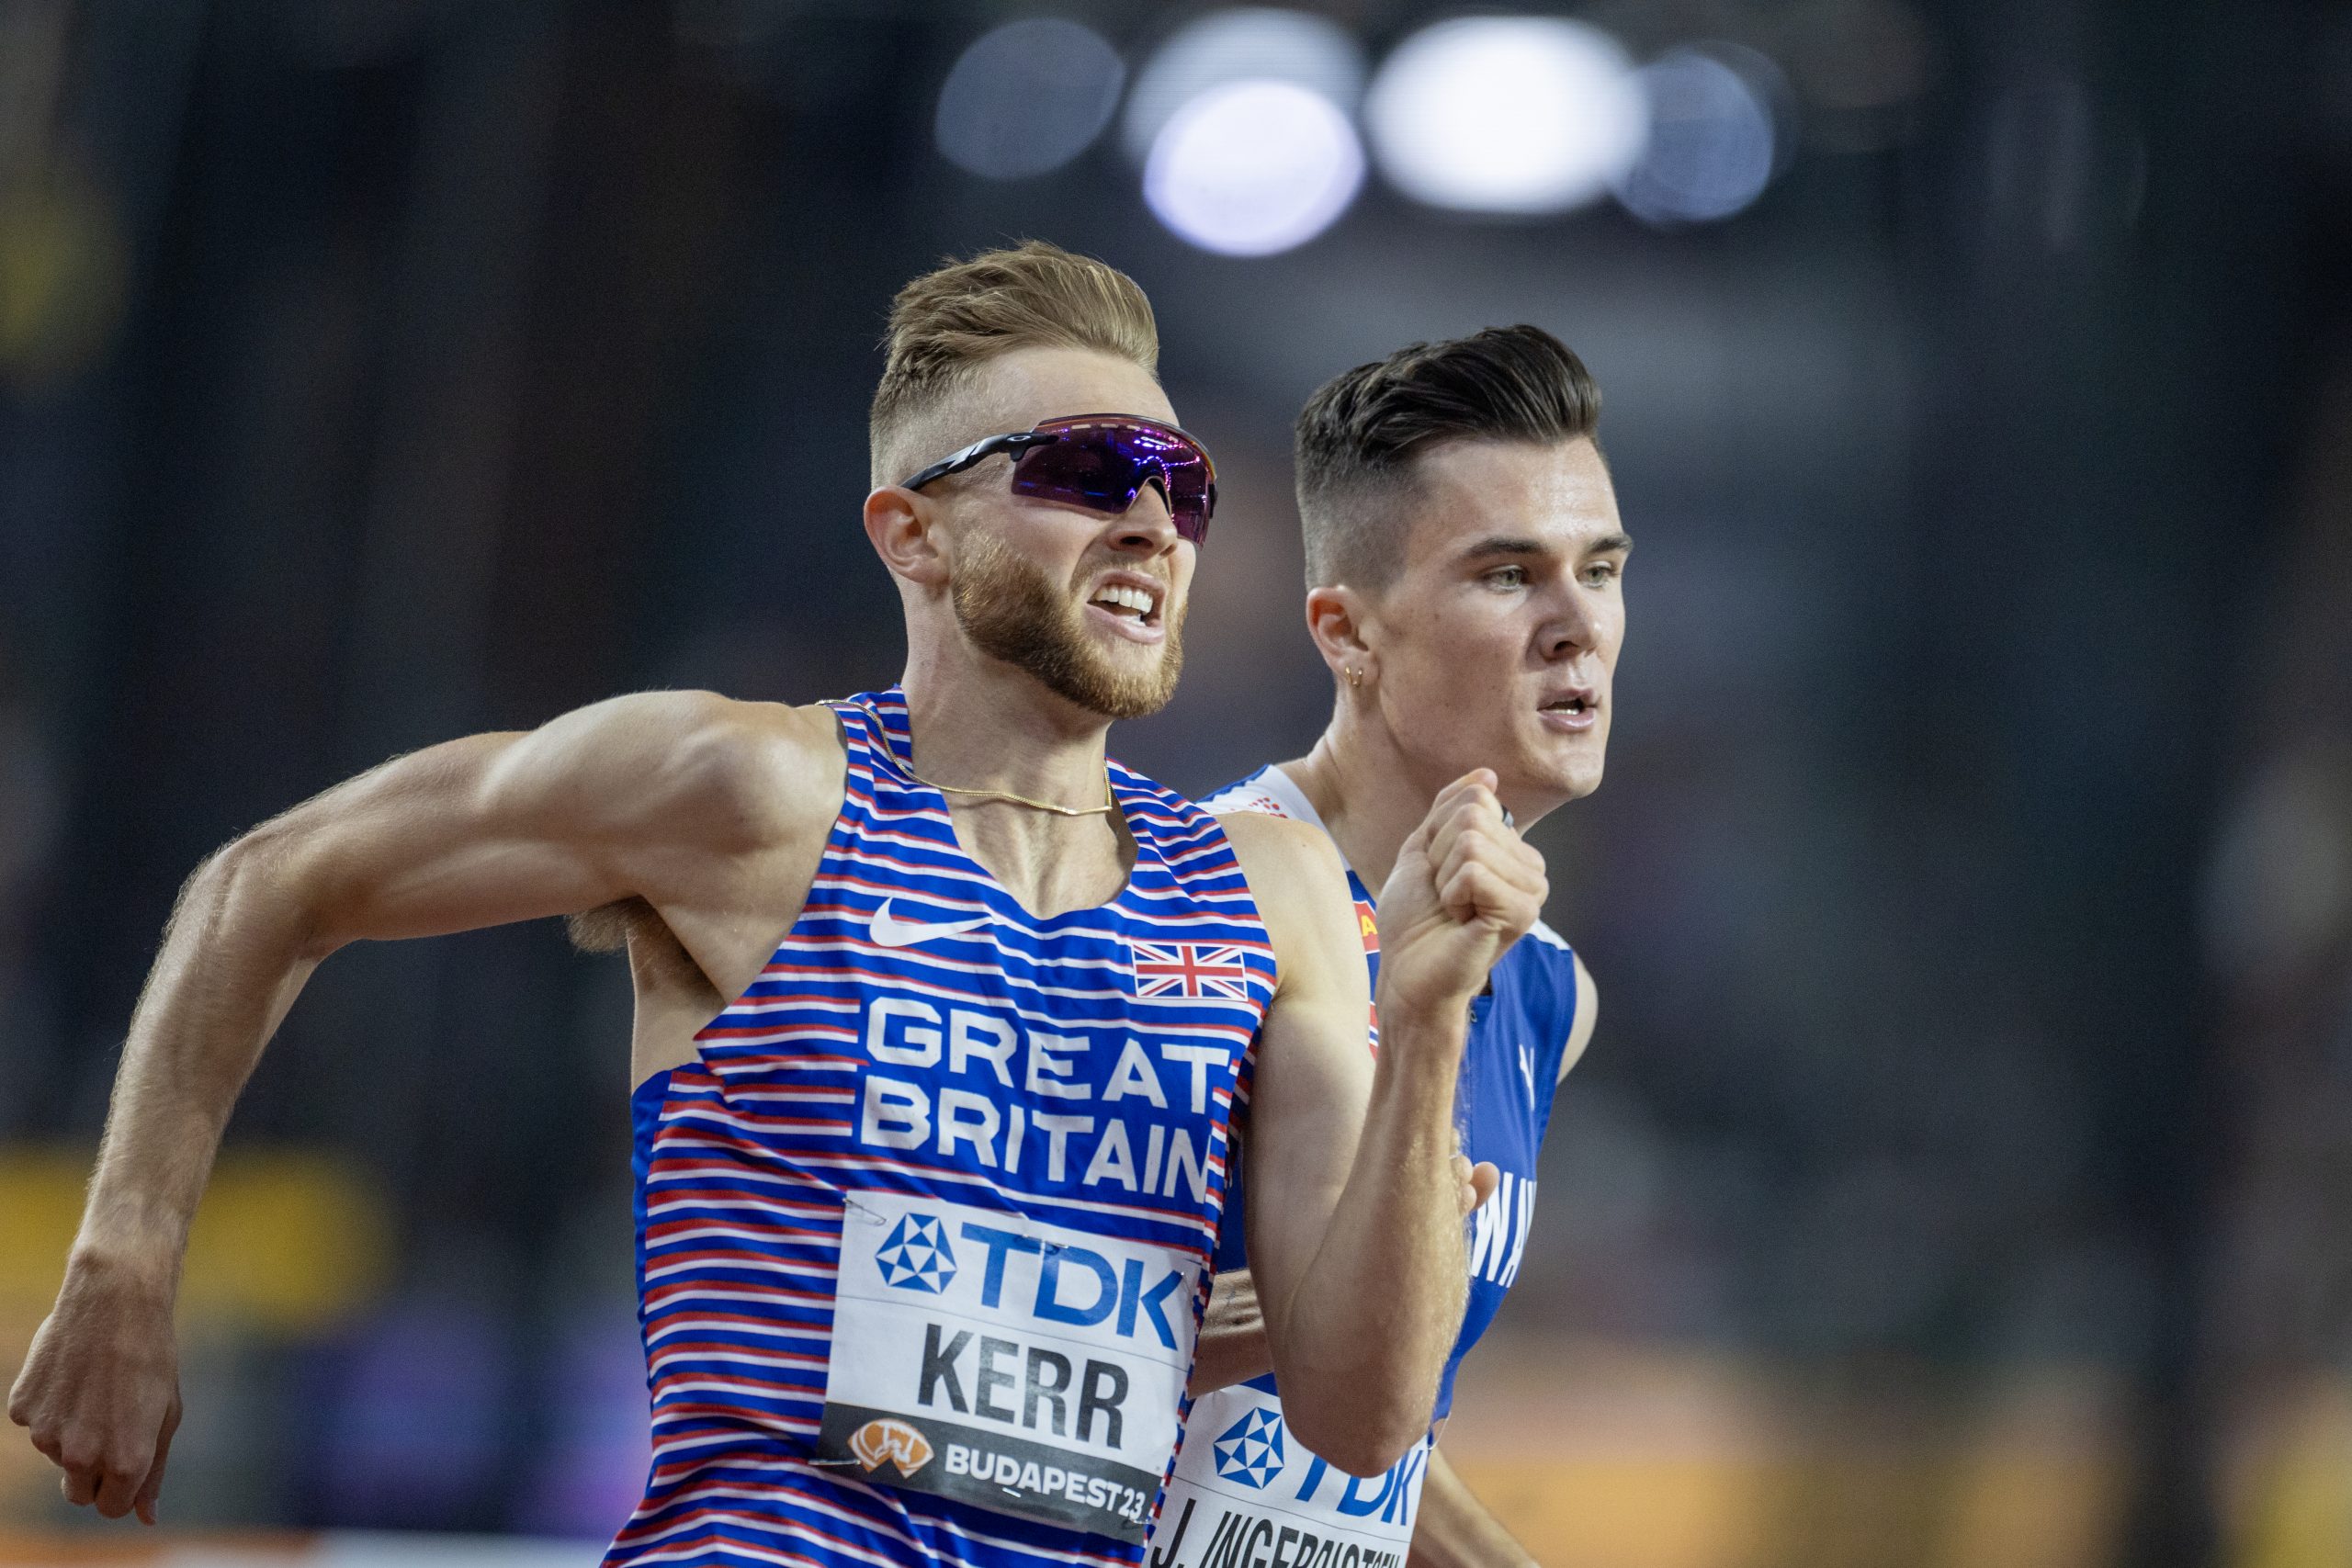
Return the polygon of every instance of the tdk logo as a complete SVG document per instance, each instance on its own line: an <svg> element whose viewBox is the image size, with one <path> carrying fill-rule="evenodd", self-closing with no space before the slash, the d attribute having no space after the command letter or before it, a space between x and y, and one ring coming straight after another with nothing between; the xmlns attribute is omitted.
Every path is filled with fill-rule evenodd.
<svg viewBox="0 0 2352 1568"><path fill-rule="evenodd" d="M1178 1325L1189 1301L1179 1295L1187 1276L1174 1269L1151 1270L1138 1258L1115 1259L1084 1247L1057 1243L966 1220L956 1235L977 1273L967 1279L964 1292L977 1287L978 1307L1025 1314L1034 1321L1076 1327L1110 1326L1121 1338L1155 1337L1168 1349L1179 1348ZM874 1257L884 1283L899 1289L944 1295L959 1272L958 1258L940 1218L917 1212L904 1213L891 1228Z"/></svg>
<svg viewBox="0 0 2352 1568"><path fill-rule="evenodd" d="M907 1213L898 1221L876 1255L876 1262L886 1284L905 1289L942 1294L957 1271L954 1252L937 1218L922 1213Z"/></svg>
<svg viewBox="0 0 2352 1568"><path fill-rule="evenodd" d="M959 1238L988 1249L980 1292L982 1307L998 1310L1002 1304L1008 1264L1014 1256L1036 1258L1035 1293L1028 1311L1037 1320L1083 1328L1115 1319L1115 1333L1124 1337L1137 1337L1141 1323L1148 1322L1163 1346L1173 1349L1180 1344L1168 1311L1185 1276L1170 1269L1147 1287L1145 1263L1130 1258L1114 1269L1112 1259L1083 1247L1053 1243L967 1221L960 1225Z"/></svg>
<svg viewBox="0 0 2352 1568"><path fill-rule="evenodd" d="M1261 1406L1246 1413L1215 1440L1213 1452L1218 1475L1257 1489L1264 1489L1281 1473L1284 1461L1283 1426L1279 1413Z"/></svg>

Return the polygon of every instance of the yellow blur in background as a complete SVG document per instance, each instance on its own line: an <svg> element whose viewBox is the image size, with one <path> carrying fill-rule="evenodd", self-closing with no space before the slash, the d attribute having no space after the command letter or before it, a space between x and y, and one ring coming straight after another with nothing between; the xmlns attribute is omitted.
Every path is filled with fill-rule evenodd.
<svg viewBox="0 0 2352 1568"><path fill-rule="evenodd" d="M194 1223L180 1292L182 1336L221 1328L300 1341L327 1335L377 1298L390 1277L390 1236L385 1206L372 1187L343 1163L309 1150L255 1149L223 1154ZM12 1378L55 1294L78 1223L94 1153L85 1148L0 1147L0 1364ZM51 1503L56 1473L18 1428L0 1436L0 1529L31 1521ZM0 1537L0 1561L28 1562L39 1558L9 1555Z"/></svg>
<svg viewBox="0 0 2352 1568"><path fill-rule="evenodd" d="M1918 1568L2085 1568L2116 1562L2124 1498L2128 1393L2119 1379L2095 1369L2045 1367L1970 1391L1962 1408L1917 1370L1891 1368L1877 1388L1825 1399L1794 1370L1616 1346L1504 1341L1487 1345L1465 1366L1443 1447L1454 1466L1547 1568L1736 1568L1787 1562L1822 1568L1887 1562L1889 1541L1917 1542ZM2237 1568L2342 1568L2352 1562L2352 1382L2322 1379L2243 1413L2244 1442L2219 1503L2226 1534L2222 1561Z"/></svg>
<svg viewBox="0 0 2352 1568"><path fill-rule="evenodd" d="M329 1155L296 1149L225 1152L216 1168L194 1223L181 1287L181 1308L189 1317L226 1316L292 1337L322 1333L375 1297L389 1276L390 1237L384 1207L370 1185ZM79 1220L94 1154L81 1149L0 1147L0 1211L8 1223L0 1235L0 1305L12 1322L37 1321L55 1294Z"/></svg>
<svg viewBox="0 0 2352 1568"><path fill-rule="evenodd" d="M2131 1414L2121 1383L2094 1370L2047 1368L1956 1397L1921 1368L1892 1366L1867 1386L1825 1393L1797 1370L1685 1351L1500 1333L1465 1364L1444 1452L1547 1568L1753 1568L1786 1561L1820 1568L1883 1562L1889 1540L1922 1542L1919 1568L2086 1568L2112 1560L2124 1487L2121 1438ZM300 1340L330 1335L378 1300L390 1275L387 1205L351 1168L318 1152L277 1148L224 1155L195 1224L183 1289L182 1336L222 1329ZM2319 1382L2249 1413L2223 1504L2234 1568L2341 1568L2352 1560L2352 1386ZM0 1562L395 1562L404 1551L439 1553L415 1561L492 1562L492 1547L405 1537L187 1535L98 1521L68 1535L35 1527L53 1517L54 1473L18 1432L0 1441ZM80 1213L87 1151L16 1148L0 1156L0 1360L12 1373L55 1291ZM532 1548L531 1562L594 1561L593 1544Z"/></svg>

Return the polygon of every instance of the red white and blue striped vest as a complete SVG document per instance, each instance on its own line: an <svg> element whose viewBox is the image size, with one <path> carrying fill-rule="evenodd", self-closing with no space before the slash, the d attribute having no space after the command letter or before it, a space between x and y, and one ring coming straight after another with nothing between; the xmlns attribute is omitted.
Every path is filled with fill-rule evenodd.
<svg viewBox="0 0 2352 1568"><path fill-rule="evenodd" d="M1181 1425L1182 1403L1130 1393L1124 1432L1112 1400L1129 1377L1087 1352L1085 1335L1187 1357L1206 1292L1226 1187L1228 1122L1276 982L1272 947L1230 845L1212 817L1173 793L1110 763L1110 784L1137 846L1128 884L1108 904L1042 919L1031 916L960 847L943 797L909 769L912 752L904 694L895 689L834 704L847 753L845 796L802 913L754 984L699 1034L697 1056L637 1093L638 1236L654 1465L643 1500L605 1564L1126 1566L1139 1558L1142 1523L1115 1531L1038 1517L1034 1498L1090 1519L1089 1480L1020 1458L1065 1428L1148 1452ZM935 1323L918 1349L925 1407L950 1423L868 1412L850 1371L887 1320L912 1322L953 1290L1035 1300L1047 1330L1027 1348ZM1095 1481L1091 1501L1148 1519L1150 1503ZM980 1505L969 1478L1033 1502L1012 1512ZM956 1495L923 1490L961 1456Z"/></svg>

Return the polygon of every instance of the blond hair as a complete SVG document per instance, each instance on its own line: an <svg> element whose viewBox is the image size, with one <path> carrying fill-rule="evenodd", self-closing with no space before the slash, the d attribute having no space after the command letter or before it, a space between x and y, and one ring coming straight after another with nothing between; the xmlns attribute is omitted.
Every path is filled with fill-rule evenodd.
<svg viewBox="0 0 2352 1568"><path fill-rule="evenodd" d="M1149 300L1131 277L1104 263L1034 240L944 265L908 284L894 299L882 343L887 361L870 409L869 433L876 484L905 477L892 470L890 449L896 438L967 383L977 367L1000 355L1032 345L1091 349L1125 359L1156 375L1158 339Z"/></svg>

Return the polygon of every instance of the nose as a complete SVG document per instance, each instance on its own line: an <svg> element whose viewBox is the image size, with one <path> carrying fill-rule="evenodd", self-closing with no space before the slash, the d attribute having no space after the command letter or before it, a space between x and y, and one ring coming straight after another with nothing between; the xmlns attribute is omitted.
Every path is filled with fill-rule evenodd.
<svg viewBox="0 0 2352 1568"><path fill-rule="evenodd" d="M1587 593L1572 583L1563 586L1554 608L1538 628L1537 645L1542 657L1548 661L1567 660L1597 649L1603 633L1597 607Z"/></svg>
<svg viewBox="0 0 2352 1568"><path fill-rule="evenodd" d="M1179 538L1161 481L1156 479L1147 481L1127 511L1117 519L1111 536L1114 549L1148 558L1173 549Z"/></svg>

